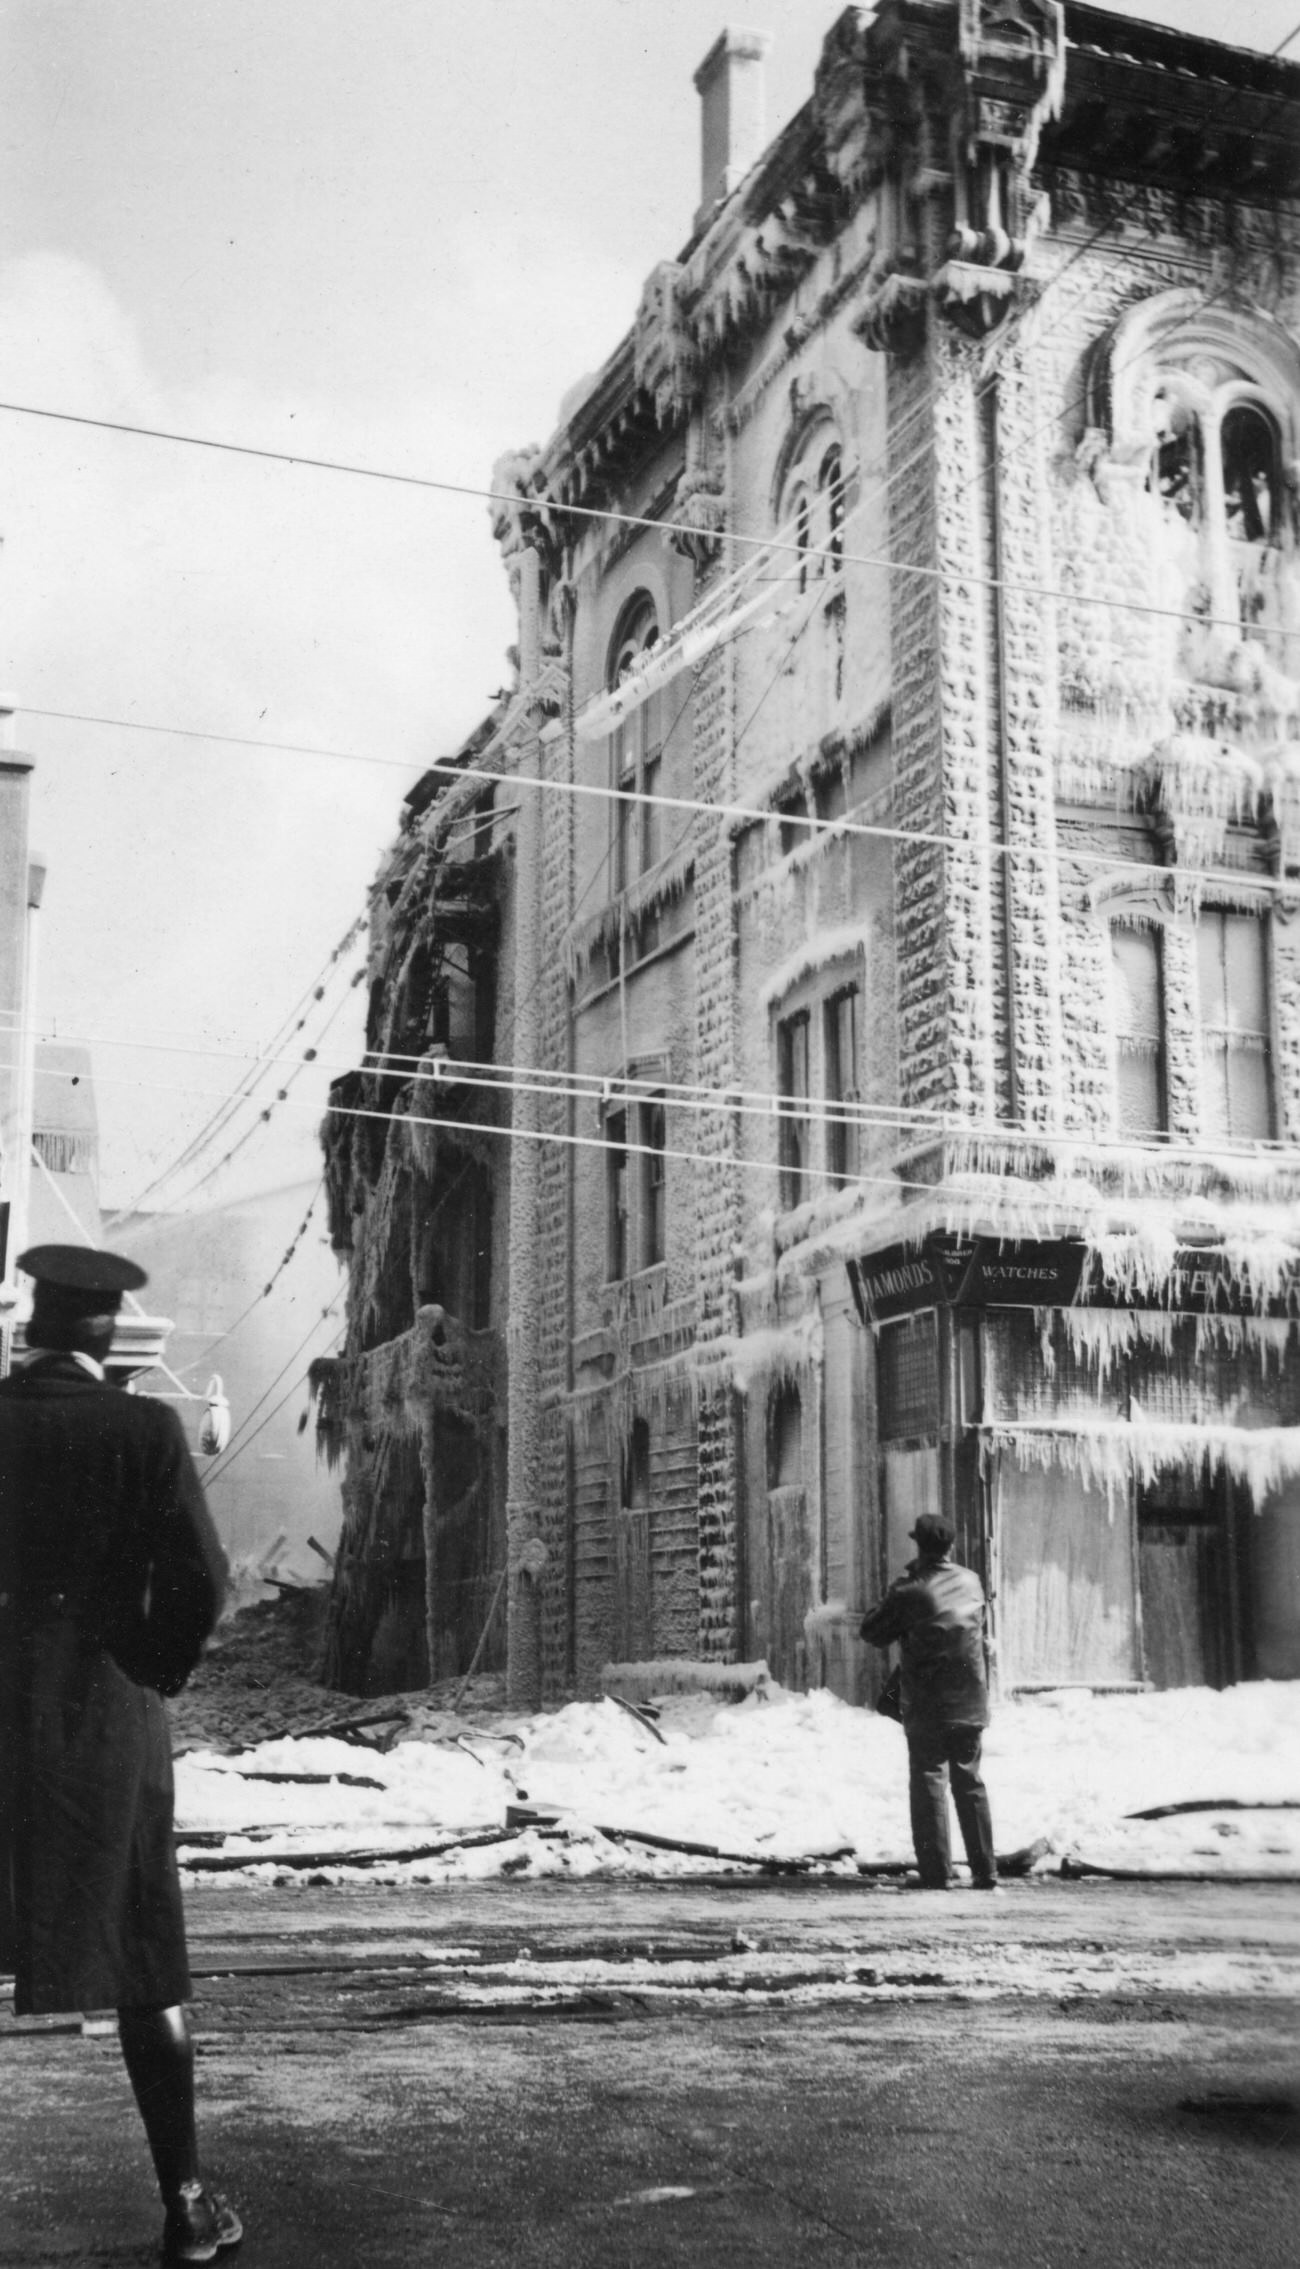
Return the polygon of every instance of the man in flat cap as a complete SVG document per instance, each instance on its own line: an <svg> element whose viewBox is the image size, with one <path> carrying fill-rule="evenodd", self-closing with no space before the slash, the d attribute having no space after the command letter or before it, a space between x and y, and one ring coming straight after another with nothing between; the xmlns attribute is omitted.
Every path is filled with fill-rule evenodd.
<svg viewBox="0 0 1300 2269"><path fill-rule="evenodd" d="M237 2215L200 2180L194 2121L193 2050L183 2004L191 1991L174 1841L170 1734L162 1696L180 1692L221 1609L226 1568L178 1418L167 1404L115 1388L104 1371L122 1295L147 1281L141 1268L118 1254L48 1244L25 1251L18 1263L35 1281L26 1362L0 1385L0 1966L14 1968L16 2014L117 2008L122 2053L143 2120L165 2207L164 2255L170 2262L208 2262L243 2235Z"/></svg>
<svg viewBox="0 0 1300 2269"><path fill-rule="evenodd" d="M984 1649L985 1597L976 1574L952 1561L953 1527L936 1515L921 1515L910 1533L918 1554L880 1602L869 1610L861 1626L862 1638L882 1648L901 1641L901 1716L908 1747L911 1826L921 1888L947 1890L951 1876L948 1798L950 1784L974 1889L996 1890L997 1874L990 1810L980 1770L982 1735L990 1717Z"/></svg>

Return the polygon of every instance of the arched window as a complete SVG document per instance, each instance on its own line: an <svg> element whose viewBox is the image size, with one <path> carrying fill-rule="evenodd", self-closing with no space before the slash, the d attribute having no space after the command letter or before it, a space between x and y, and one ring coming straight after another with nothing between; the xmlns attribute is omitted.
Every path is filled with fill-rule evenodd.
<svg viewBox="0 0 1300 2269"><path fill-rule="evenodd" d="M818 491L824 503L826 538L832 570L838 573L843 563L844 541L844 485L842 452L837 442L825 452L818 475Z"/></svg>
<svg viewBox="0 0 1300 2269"><path fill-rule="evenodd" d="M777 523L796 547L798 588L801 593L820 581L838 574L843 564L846 509L846 477L842 447L825 410L814 415L792 445L788 445L780 475L776 509Z"/></svg>
<svg viewBox="0 0 1300 2269"><path fill-rule="evenodd" d="M1191 369L1160 372L1152 399L1153 443L1146 484L1168 513L1196 531L1201 551L1200 571L1215 629L1238 621L1246 631L1268 622L1270 588L1284 531L1281 420L1240 368L1221 358L1199 357Z"/></svg>
<svg viewBox="0 0 1300 2269"><path fill-rule="evenodd" d="M612 859L614 891L620 893L658 861L662 850L656 805L663 740L660 695L654 692L634 706L611 735L612 786L621 793L613 808ZM612 691L629 680L658 641L659 629L653 601L640 593L625 611L611 648L607 682Z"/></svg>
<svg viewBox="0 0 1300 2269"><path fill-rule="evenodd" d="M1160 506L1171 541L1161 547L1166 595L1183 582L1188 623L1177 658L1178 674L1189 681L1235 684L1241 665L1232 658L1241 643L1261 644L1289 672L1290 574L1298 537L1283 471L1300 455L1300 344L1279 322L1188 286L1136 301L1090 352L1086 390L1088 426L1108 443L1108 461L1122 476L1144 470L1147 492Z"/></svg>
<svg viewBox="0 0 1300 2269"><path fill-rule="evenodd" d="M1220 432L1226 529L1231 540L1252 543L1272 543L1280 532L1280 438L1275 421L1257 402L1243 399L1234 403L1222 418Z"/></svg>

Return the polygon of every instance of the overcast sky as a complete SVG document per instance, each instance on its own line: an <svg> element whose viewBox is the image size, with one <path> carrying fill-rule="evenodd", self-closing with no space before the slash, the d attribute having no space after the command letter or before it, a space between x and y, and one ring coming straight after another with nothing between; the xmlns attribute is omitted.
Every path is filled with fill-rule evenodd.
<svg viewBox="0 0 1300 2269"><path fill-rule="evenodd" d="M600 0L6 0L0 150L0 399L484 486L501 451L548 435L563 392L606 358L633 315L644 275L685 241L698 192L697 64L727 17L773 31L768 122L775 131L807 96L820 43L840 9L814 0ZM33 840L51 865L41 941L41 1021L94 1041L106 1197L125 1204L179 1152L240 1076L239 1051L266 1045L355 916L411 778L473 727L503 680L512 622L483 503L0 412L0 682L19 703L16 742L37 760ZM207 1198L312 1170L324 1078L314 1073L216 1184ZM1299 0L1173 0L1143 15L1269 50L1297 26ZM383 761L354 762L237 748L178 732L305 744ZM355 1048L358 993L320 1046L321 1059Z"/></svg>

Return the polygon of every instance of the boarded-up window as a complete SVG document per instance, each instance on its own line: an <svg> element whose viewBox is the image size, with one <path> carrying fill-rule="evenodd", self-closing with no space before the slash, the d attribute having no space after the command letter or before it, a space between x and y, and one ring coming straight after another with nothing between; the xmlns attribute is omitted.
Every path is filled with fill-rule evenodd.
<svg viewBox="0 0 1300 2269"><path fill-rule="evenodd" d="M1159 932L1149 927L1115 925L1111 931L1112 971L1115 1012L1115 1067L1116 1127L1122 1132L1144 1137L1166 1130L1161 943Z"/></svg>
<svg viewBox="0 0 1300 2269"><path fill-rule="evenodd" d="M912 1438L936 1432L940 1423L937 1319L932 1309L881 1328L878 1341L879 1438L884 1441Z"/></svg>
<svg viewBox="0 0 1300 2269"><path fill-rule="evenodd" d="M1202 1131L1207 1139L1238 1142L1267 1139L1273 1134L1272 1087L1265 924L1258 916L1205 908L1197 925L1202 1064Z"/></svg>
<svg viewBox="0 0 1300 2269"><path fill-rule="evenodd" d="M998 1628L1002 1676L1008 1685L1127 1684L1139 1679L1132 1523L1126 1496L1112 1505L1105 1491L1092 1488L1065 1470L1021 1467L1012 1452L1003 1452L999 1476L1000 1573Z"/></svg>

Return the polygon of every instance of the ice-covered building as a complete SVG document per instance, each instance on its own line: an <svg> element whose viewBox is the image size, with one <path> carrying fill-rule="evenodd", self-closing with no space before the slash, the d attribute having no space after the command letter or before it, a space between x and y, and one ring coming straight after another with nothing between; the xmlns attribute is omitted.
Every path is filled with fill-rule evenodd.
<svg viewBox="0 0 1300 2269"><path fill-rule="evenodd" d="M326 1395L349 1462L334 1668L364 1687L378 1622L419 1675L464 1669L503 1582L483 1661L507 1660L516 1699L594 1688L612 1661L767 1659L775 1676L866 1697L876 1672L855 1634L862 1604L903 1561L917 1512L942 1508L989 1587L1002 1686L1177 1684L1300 1675L1300 69L1057 0L883 0L833 23L805 107L764 147L764 36L729 29L701 64L703 180L694 234L648 278L637 321L601 371L570 394L551 440L497 467L495 523L520 607L517 687L464 751L420 785L376 894L368 1066L336 1089L327 1139L336 1239L354 1263L350 1343Z"/></svg>

